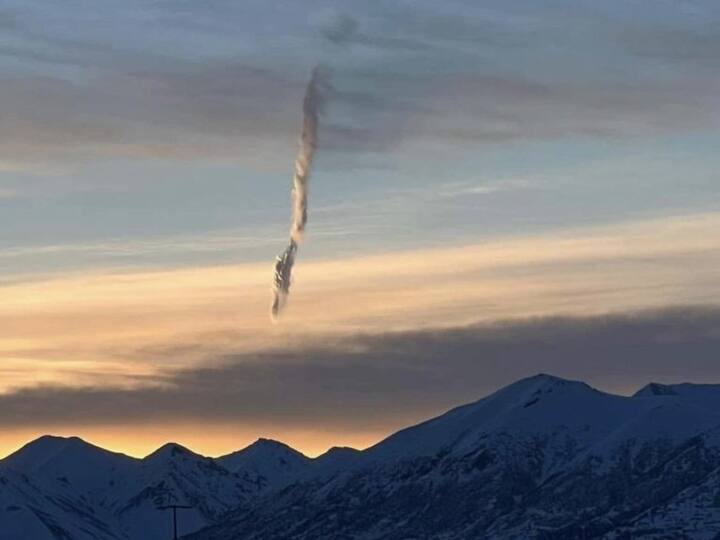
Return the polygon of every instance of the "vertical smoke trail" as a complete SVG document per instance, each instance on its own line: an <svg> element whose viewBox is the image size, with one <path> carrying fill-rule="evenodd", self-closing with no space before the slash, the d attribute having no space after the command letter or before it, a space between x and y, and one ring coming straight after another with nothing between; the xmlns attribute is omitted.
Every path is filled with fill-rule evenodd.
<svg viewBox="0 0 720 540"><path fill-rule="evenodd" d="M307 206L308 202L308 185L317 139L317 130L321 101L320 91L322 85L320 69L316 67L313 71L305 93L303 105L303 127L298 154L295 161L293 180L293 210L289 244L282 254L276 258L273 286L273 300L271 308L272 319L277 319L287 299L291 283L292 271L298 247L303 238L308 218Z"/></svg>

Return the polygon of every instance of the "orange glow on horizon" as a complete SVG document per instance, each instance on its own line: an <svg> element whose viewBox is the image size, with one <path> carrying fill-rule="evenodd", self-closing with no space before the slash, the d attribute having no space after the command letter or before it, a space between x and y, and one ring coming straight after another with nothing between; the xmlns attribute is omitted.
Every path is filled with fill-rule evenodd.
<svg viewBox="0 0 720 540"><path fill-rule="evenodd" d="M0 460L28 443L44 435L66 437L77 436L89 443L111 451L139 458L145 457L168 442L177 443L201 455L212 457L218 457L245 448L260 438L272 439L286 444L310 457L317 457L334 446L345 446L362 449L372 446L403 425L379 431L349 433L342 430L311 430L292 428L285 429L269 426L265 428L246 428L230 425L175 425L155 426L139 424L128 426L76 426L3 430L0 434Z"/></svg>
<svg viewBox="0 0 720 540"><path fill-rule="evenodd" d="M316 344L325 346L348 335L458 326L472 323L550 315L585 315L698 303L720 297L717 269L720 262L720 214L705 214L526 237L499 239L476 245L333 260L301 261L290 303L279 325L269 323L271 264L256 264L149 272L71 274L43 281L17 282L0 287L0 394L46 385L123 388L167 385L173 370L213 365L232 355ZM8 453L41 434L77 435L106 448L142 457L171 439L207 456L236 451L262 436L284 442L312 456L336 444L365 448L402 425L388 426L375 419L366 432L350 432L310 424L287 426L252 424L253 418L238 419L244 426L210 425L45 426L20 417L24 427L0 424L0 454ZM342 411L338 411L334 425L342 425Z"/></svg>

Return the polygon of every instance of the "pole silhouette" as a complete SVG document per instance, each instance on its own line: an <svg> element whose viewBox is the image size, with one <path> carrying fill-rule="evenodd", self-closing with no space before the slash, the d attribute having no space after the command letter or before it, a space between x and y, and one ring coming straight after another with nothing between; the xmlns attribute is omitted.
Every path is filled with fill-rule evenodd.
<svg viewBox="0 0 720 540"><path fill-rule="evenodd" d="M193 506L181 505L166 505L164 506L159 506L157 510L167 510L172 509L173 521L173 539L178 540L177 517L177 509L191 509Z"/></svg>

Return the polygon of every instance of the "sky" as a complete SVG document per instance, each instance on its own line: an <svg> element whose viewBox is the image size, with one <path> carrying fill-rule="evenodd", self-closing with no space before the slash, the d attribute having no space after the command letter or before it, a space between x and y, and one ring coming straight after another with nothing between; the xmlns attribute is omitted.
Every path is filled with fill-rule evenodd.
<svg viewBox="0 0 720 540"><path fill-rule="evenodd" d="M109 448L141 457L170 439L211 456L237 450L259 437L277 438L313 456L335 445L367 447L393 431L484 395L518 378L544 372L584 380L604 390L629 394L648 382L720 382L720 152L720 5L710 0L544 1L403 0L354 2L348 0L66 1L7 0L0 9L0 437L0 457L42 433L80 436ZM302 98L311 70L319 64L329 80L310 190L310 222L295 270L290 303L277 325L268 316L273 259L287 244L292 167L302 120Z"/></svg>

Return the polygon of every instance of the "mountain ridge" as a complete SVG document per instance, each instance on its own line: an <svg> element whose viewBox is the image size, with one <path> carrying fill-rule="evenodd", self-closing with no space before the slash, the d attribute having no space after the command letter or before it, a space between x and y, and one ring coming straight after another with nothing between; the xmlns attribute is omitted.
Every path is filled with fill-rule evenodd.
<svg viewBox="0 0 720 540"><path fill-rule="evenodd" d="M610 396L627 399L661 395L678 396L678 390L684 390L685 394L694 389L720 393L720 383L699 383L685 382L668 384L651 382L643 386L630 395L616 394L599 390L584 382L565 378L545 373L538 374L520 379L501 388L484 397L472 402L456 406L434 417L407 428L403 428L387 437L388 438L418 425L433 421L451 412L471 406L507 389L533 381L542 381L546 383L575 384L583 386L592 391ZM385 438L364 450L349 447L335 446L331 447L323 453L315 457L305 456L302 452L283 442L265 437L260 437L253 442L238 450L216 456L210 456L196 452L190 448L179 443L169 441L142 457L131 456L119 451L105 448L77 436L64 436L49 434L44 434L30 441L21 447L0 459L0 464L4 463L14 455L19 453L29 446L42 440L77 441L108 453L139 461L149 457L166 447L175 447L192 453L198 456L218 460L222 460L250 449L257 445L268 444L286 448L293 452L304 456L309 460L317 460L330 453L340 449L361 452L366 451L383 442Z"/></svg>
<svg viewBox="0 0 720 540"><path fill-rule="evenodd" d="M194 540L230 540L238 537L308 540L316 538L447 538L580 538L617 538L640 531L647 538L666 538L661 531L672 530L676 538L711 538L720 532L720 393L720 384L648 384L629 397L606 393L580 382L541 373L512 383L484 397L397 432L365 450L334 448L313 459L281 442L262 438L238 451L215 458L203 456L179 444L169 442L141 459L103 449L76 437L42 436L0 461L0 521L13 523L11 540L148 540L168 534L169 517L156 509L163 504L187 504L194 507L181 515L181 530ZM709 534L696 530L700 522Z"/></svg>
<svg viewBox="0 0 720 540"><path fill-rule="evenodd" d="M516 539L635 538L714 538L720 534L720 475L712 471L720 471L720 385L672 385L679 390L657 394L642 391L627 397L601 392L584 383L542 374L515 382L486 397L396 433L361 453L353 463L329 478L303 481L232 512L223 523L188 536L193 540L216 540L280 538L291 540L309 540L318 538L389 539Z"/></svg>

